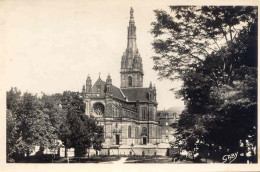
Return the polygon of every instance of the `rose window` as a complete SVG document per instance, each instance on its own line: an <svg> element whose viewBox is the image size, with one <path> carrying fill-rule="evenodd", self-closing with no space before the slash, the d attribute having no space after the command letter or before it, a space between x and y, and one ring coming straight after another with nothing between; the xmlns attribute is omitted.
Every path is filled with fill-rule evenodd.
<svg viewBox="0 0 260 172"><path fill-rule="evenodd" d="M104 113L104 105L101 103L95 103L93 106L94 112L98 115L103 115Z"/></svg>

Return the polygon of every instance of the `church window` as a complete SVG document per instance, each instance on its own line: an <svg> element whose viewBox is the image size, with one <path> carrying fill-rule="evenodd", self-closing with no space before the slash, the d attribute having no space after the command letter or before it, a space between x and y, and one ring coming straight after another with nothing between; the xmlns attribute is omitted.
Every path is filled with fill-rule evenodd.
<svg viewBox="0 0 260 172"><path fill-rule="evenodd" d="M139 128L137 126L135 129L135 137L138 138L139 134Z"/></svg>
<svg viewBox="0 0 260 172"><path fill-rule="evenodd" d="M168 122L166 122L166 126L168 126Z"/></svg>
<svg viewBox="0 0 260 172"><path fill-rule="evenodd" d="M144 127L142 129L142 135L147 135L147 129L148 128Z"/></svg>
<svg viewBox="0 0 260 172"><path fill-rule="evenodd" d="M98 86L97 88L97 92L100 93L101 93L101 86Z"/></svg>
<svg viewBox="0 0 260 172"><path fill-rule="evenodd" d="M101 103L95 103L93 106L94 112L98 115L103 115L104 113L104 109L105 111L104 105Z"/></svg>
<svg viewBox="0 0 260 172"><path fill-rule="evenodd" d="M129 126L128 129L128 137L131 138L131 126Z"/></svg>
<svg viewBox="0 0 260 172"><path fill-rule="evenodd" d="M131 87L132 87L132 77L130 75L128 78L128 86Z"/></svg>
<svg viewBox="0 0 260 172"><path fill-rule="evenodd" d="M115 117L118 117L118 112L116 108L115 111Z"/></svg>
<svg viewBox="0 0 260 172"><path fill-rule="evenodd" d="M142 119L146 119L147 117L147 109L146 108L142 108Z"/></svg>
<svg viewBox="0 0 260 172"><path fill-rule="evenodd" d="M119 112L118 116L119 114L119 117L122 117L122 110L120 108Z"/></svg>

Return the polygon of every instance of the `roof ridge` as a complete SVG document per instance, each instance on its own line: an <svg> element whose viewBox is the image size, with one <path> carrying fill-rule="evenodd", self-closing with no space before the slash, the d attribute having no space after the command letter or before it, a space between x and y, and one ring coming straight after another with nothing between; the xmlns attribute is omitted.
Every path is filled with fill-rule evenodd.
<svg viewBox="0 0 260 172"><path fill-rule="evenodd" d="M139 88L145 89L149 89L149 87L133 87L129 88L119 88L122 89L141 89Z"/></svg>
<svg viewBox="0 0 260 172"><path fill-rule="evenodd" d="M120 88L119 89L126 101L126 97Z"/></svg>

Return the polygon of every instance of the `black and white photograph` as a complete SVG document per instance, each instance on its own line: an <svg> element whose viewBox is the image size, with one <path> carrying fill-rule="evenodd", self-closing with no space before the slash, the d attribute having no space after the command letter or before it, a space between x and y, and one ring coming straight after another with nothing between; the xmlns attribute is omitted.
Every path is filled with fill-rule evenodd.
<svg viewBox="0 0 260 172"><path fill-rule="evenodd" d="M101 166L107 164L134 167L138 165L157 165L173 168L183 165L199 164L226 165L220 171L228 171L231 165L247 165L239 170L255 171L259 161L257 96L258 76L258 3L229 4L223 3L215 4L181 4L175 1L165 3L144 1L82 0L56 0L52 1L34 0L1 0L0 6L1 64L1 89L3 93L2 116L2 145L5 164L9 166L13 164L20 165L49 164L72 165L81 164L83 169L89 165Z"/></svg>

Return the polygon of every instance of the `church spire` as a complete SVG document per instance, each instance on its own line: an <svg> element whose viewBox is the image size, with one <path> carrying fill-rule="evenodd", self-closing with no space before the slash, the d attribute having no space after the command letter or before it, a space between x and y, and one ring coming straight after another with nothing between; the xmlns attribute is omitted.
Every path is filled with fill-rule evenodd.
<svg viewBox="0 0 260 172"><path fill-rule="evenodd" d="M136 45L136 28L134 18L134 11L132 7L131 6L130 13L130 17L128 29L128 39L127 50L130 51L135 52L137 48Z"/></svg>
<svg viewBox="0 0 260 172"><path fill-rule="evenodd" d="M134 11L132 7L130 10L130 17L128 29L127 42L127 46L126 50L123 54L121 62L121 72L120 70L121 76L121 88L138 87L142 87L143 85L143 69L142 60L137 48L136 41L136 29L134 17Z"/></svg>

